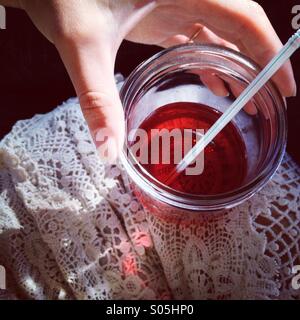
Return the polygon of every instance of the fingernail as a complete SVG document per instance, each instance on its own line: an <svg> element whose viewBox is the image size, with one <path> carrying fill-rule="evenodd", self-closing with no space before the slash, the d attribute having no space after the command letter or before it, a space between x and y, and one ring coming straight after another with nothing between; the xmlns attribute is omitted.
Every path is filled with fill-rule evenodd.
<svg viewBox="0 0 300 320"><path fill-rule="evenodd" d="M248 103L244 108L245 112L248 113L248 114L253 116L257 114L257 112L258 112L256 107L252 103Z"/></svg>
<svg viewBox="0 0 300 320"><path fill-rule="evenodd" d="M227 98L225 97L229 97L230 93L224 88L215 88L214 90L214 94L217 96Z"/></svg>

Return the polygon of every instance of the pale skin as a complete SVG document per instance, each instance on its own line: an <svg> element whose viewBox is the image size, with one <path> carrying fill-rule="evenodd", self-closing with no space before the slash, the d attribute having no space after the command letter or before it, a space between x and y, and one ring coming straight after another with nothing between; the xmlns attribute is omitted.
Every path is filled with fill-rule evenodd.
<svg viewBox="0 0 300 320"><path fill-rule="evenodd" d="M111 156L115 158L123 146L124 134L124 120L122 107L114 78L114 65L117 52L123 39L146 44L154 44L165 47L187 42L193 34L200 30L194 42L208 42L224 45L238 50L252 58L263 67L281 48L282 44L264 11L256 2L249 0L124 0L117 1L98 0L0 0L1 5L16 7L25 10L36 26L57 48L73 83L84 115L94 139L100 129L105 128L109 138ZM277 73L273 79L284 97L296 96L296 86L291 65L288 61ZM220 80L208 75L202 75L202 81L218 95L226 95L227 91ZM251 114L251 105L248 110Z"/></svg>

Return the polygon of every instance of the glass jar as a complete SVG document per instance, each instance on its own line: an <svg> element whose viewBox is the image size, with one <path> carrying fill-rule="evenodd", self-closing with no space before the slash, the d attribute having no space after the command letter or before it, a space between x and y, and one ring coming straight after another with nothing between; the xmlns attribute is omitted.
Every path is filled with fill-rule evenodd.
<svg viewBox="0 0 300 320"><path fill-rule="evenodd" d="M135 69L125 82L120 93L124 108L127 133L138 128L145 119L154 111L166 104L183 101L200 103L218 110L222 113L229 107L236 98L230 90L233 86L241 91L252 81L261 69L251 60L238 52L219 46L190 44L175 47L162 51L143 63ZM152 212L169 218L174 217L182 218L188 214L195 214L203 212L213 212L228 209L239 204L248 199L263 187L271 178L280 164L285 151L287 134L287 124L285 102L274 83L270 80L256 95L252 101L257 111L255 115L248 113L243 110L237 115L233 121L244 140L247 154L247 172L245 180L241 187L222 194L212 195L199 195L183 193L166 186L154 178L146 171L132 154L126 143L120 159L132 182L132 187L135 193L144 206ZM230 94L225 97L216 96L201 80L202 73L216 76L223 81Z"/></svg>

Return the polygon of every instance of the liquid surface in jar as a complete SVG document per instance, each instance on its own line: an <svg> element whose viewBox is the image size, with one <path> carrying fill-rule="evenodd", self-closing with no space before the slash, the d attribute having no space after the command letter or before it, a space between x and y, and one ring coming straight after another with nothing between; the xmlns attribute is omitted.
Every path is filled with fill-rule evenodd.
<svg viewBox="0 0 300 320"><path fill-rule="evenodd" d="M142 165L152 176L161 182L178 191L191 194L204 195L215 195L231 191L241 186L245 178L247 170L247 165L246 150L244 142L237 128L233 123L229 123L214 140L204 151L204 164L202 173L197 175L192 175L186 174L186 171L179 173L173 181L169 182L168 179L172 171L176 166L174 151L180 151L182 159L184 154L184 146L187 145L185 132L190 131L190 145L195 145L197 136L199 137L199 133L196 133L196 129L202 129L205 133L222 114L217 110L201 104L188 102L178 102L162 106L147 117L139 128L147 131L147 139L142 142L140 152L146 152L148 159L147 163ZM168 129L164 132L170 132L174 129L179 129L182 134L182 140L170 138L170 162L166 164L163 163L163 152L168 152L162 138L158 139L155 135L163 129ZM150 146L154 139L158 144L159 153L157 156L158 161L154 162L151 153L154 149Z"/></svg>

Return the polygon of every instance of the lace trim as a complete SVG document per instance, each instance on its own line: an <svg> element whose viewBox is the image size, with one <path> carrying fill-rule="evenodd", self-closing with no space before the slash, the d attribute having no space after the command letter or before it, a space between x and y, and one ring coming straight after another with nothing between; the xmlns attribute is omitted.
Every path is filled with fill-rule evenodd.
<svg viewBox="0 0 300 320"><path fill-rule="evenodd" d="M17 294L40 299L48 298L63 299L159 299L163 298L190 299L214 298L225 299L241 298L245 299L299 298L299 293L291 288L291 267L295 264L300 264L299 257L300 231L299 169L287 154L280 169L268 186L250 200L232 210L212 216L202 215L189 224L172 223L159 217L159 212L148 212L143 209L130 189L130 181L122 168L116 166L106 167L99 159L76 100L72 100L45 116L37 116L30 120L19 122L10 134L0 144L1 167L0 172L0 217L2 221L0 228L0 264L5 265L10 272L11 283L18 283Z"/></svg>

